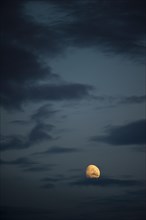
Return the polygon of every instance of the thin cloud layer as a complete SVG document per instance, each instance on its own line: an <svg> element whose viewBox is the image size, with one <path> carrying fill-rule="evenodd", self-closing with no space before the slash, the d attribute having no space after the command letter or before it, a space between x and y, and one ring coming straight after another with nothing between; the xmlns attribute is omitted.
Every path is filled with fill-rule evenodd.
<svg viewBox="0 0 146 220"><path fill-rule="evenodd" d="M15 150L27 149L35 144L37 144L44 141L52 141L54 138L51 133L54 127L53 125L41 123L36 123L36 124L31 130L27 136L17 135L5 136L1 136L0 143L0 151Z"/></svg>
<svg viewBox="0 0 146 220"><path fill-rule="evenodd" d="M123 98L121 98L121 101L120 99L119 104L137 104L146 103L146 95L142 95L144 96L130 96Z"/></svg>
<svg viewBox="0 0 146 220"><path fill-rule="evenodd" d="M51 105L47 104L40 107L40 108L36 110L37 111L33 113L31 117L31 119L36 121L41 122L43 120L45 120L53 116L60 111L58 110L54 110Z"/></svg>
<svg viewBox="0 0 146 220"><path fill-rule="evenodd" d="M144 119L137 121L129 123L129 124L118 126L111 126L106 130L106 134L104 135L99 135L91 137L90 140L96 142L101 142L106 143L112 145L142 145L146 143L146 135L145 137L146 129L146 120Z"/></svg>
<svg viewBox="0 0 146 220"><path fill-rule="evenodd" d="M56 184L57 183L61 181L62 179L60 176L58 177L46 177L41 179L42 184L43 183L40 187L46 189L55 188Z"/></svg>
<svg viewBox="0 0 146 220"><path fill-rule="evenodd" d="M69 153L80 152L80 150L75 148L72 148L68 147L70 148L58 146L54 146L50 147L48 150L41 152L37 152L32 155L45 155L60 154L64 154Z"/></svg>
<svg viewBox="0 0 146 220"><path fill-rule="evenodd" d="M81 178L77 180L70 182L71 185L76 186L88 186L105 187L131 187L144 185L143 181L134 180L128 179L122 179L106 177L103 177L98 180L99 179L87 179Z"/></svg>
<svg viewBox="0 0 146 220"><path fill-rule="evenodd" d="M42 172L40 173L44 172L47 172L52 170L54 166L54 164L43 164L42 162L38 162L31 159L27 157L21 157L19 158L18 158L14 160L8 160L10 161L6 160L0 159L0 165L3 166L9 165L10 166L16 166L22 169L23 172L35 173Z"/></svg>
<svg viewBox="0 0 146 220"><path fill-rule="evenodd" d="M13 160L10 161L0 160L0 165L17 165L23 167L29 167L27 166L38 164L38 163L33 161L26 157L23 157Z"/></svg>

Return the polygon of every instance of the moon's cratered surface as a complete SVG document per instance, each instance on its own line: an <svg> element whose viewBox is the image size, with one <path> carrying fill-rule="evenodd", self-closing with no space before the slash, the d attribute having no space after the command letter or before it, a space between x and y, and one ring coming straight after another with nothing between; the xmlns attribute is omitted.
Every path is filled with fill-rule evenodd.
<svg viewBox="0 0 146 220"><path fill-rule="evenodd" d="M86 177L89 178L99 178L100 176L100 171L98 167L94 165L88 165L86 169Z"/></svg>

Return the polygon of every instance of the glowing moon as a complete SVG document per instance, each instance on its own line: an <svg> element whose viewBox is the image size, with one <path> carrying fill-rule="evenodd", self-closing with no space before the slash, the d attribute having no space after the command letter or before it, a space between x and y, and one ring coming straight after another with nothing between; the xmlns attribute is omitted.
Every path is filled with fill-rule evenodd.
<svg viewBox="0 0 146 220"><path fill-rule="evenodd" d="M99 178L100 176L100 172L99 168L94 165L89 165L86 169L86 177L89 178Z"/></svg>

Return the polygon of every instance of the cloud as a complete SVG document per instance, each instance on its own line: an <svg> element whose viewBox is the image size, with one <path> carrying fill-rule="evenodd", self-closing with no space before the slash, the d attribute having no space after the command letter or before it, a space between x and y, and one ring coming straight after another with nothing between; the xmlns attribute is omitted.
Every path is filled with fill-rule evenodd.
<svg viewBox="0 0 146 220"><path fill-rule="evenodd" d="M37 152L32 155L47 155L51 154L49 155L56 154L64 154L69 153L80 152L80 150L75 148L72 148L68 147L70 148L58 146L54 146L50 147L48 150L41 152Z"/></svg>
<svg viewBox="0 0 146 220"><path fill-rule="evenodd" d="M67 84L51 85L45 85L33 87L30 88L30 100L40 101L43 100L64 100L68 100L81 99L87 96L89 96L89 90L90 92L93 88L93 87L88 85L77 83L65 83Z"/></svg>
<svg viewBox="0 0 146 220"><path fill-rule="evenodd" d="M14 83L15 85L15 82L19 82L21 84L22 82L25 83L28 81L32 82L35 80L36 80L40 79L40 71L41 73L41 79L43 79L47 77L48 77L48 79L52 77L53 75L50 68L46 68L40 65L37 56L22 48L17 47L17 45L11 45L7 44L2 46L2 50L3 58L1 68L2 75L1 76L1 80L8 80ZM8 64L9 62L9 66Z"/></svg>
<svg viewBox="0 0 146 220"><path fill-rule="evenodd" d="M137 96L134 95L130 96L123 96L117 97L105 95L101 96L94 96L94 100L98 102L98 106L95 108L99 110L101 109L110 108L119 107L119 105L128 105L141 104L146 102L146 97L145 95Z"/></svg>
<svg viewBox="0 0 146 220"><path fill-rule="evenodd" d="M56 183L66 180L66 178L65 177L61 175L58 175L54 177L46 177L41 179L41 182L45 183L41 185L41 188L47 189L50 188L54 188L56 185Z"/></svg>
<svg viewBox="0 0 146 220"><path fill-rule="evenodd" d="M131 96L123 98L119 101L119 104L138 104L145 103L146 101L146 96L145 95L143 96Z"/></svg>
<svg viewBox="0 0 146 220"><path fill-rule="evenodd" d="M2 28L6 41L19 42L19 45L25 45L31 51L46 51L47 55L53 56L61 52L69 46L88 47L96 47L106 53L127 54L129 57L138 59L144 57L145 45L144 37L145 35L145 7L144 2L132 1L133 2L125 1L117 1L116 4L114 0L108 1L99 1L101 0L93 1L88 0L86 1L72 1L68 2L65 0L61 1L53 0L45 1L21 1L23 2L16 1L15 5L7 4L7 1L2 4L1 16L3 21ZM18 30L17 26L23 27L22 31Z"/></svg>
<svg viewBox="0 0 146 220"><path fill-rule="evenodd" d="M106 53L112 53L128 55L128 57L139 59L143 57L144 59L145 43L144 37L145 35L145 24L144 20L145 14L144 7L144 3L136 1L132 1L132 3L128 1L117 1L116 4L114 0L108 1L99 1L101 0L93 1L72 1L68 4L67 1L51 1L50 2L57 7L57 9L63 12L68 12L68 18L72 18L70 22L66 22L66 19L62 19L58 25L54 25L63 36L65 38L72 44L79 47L91 47L93 46L104 51ZM46 3L49 1L45 1Z"/></svg>
<svg viewBox="0 0 146 220"><path fill-rule="evenodd" d="M47 1L15 1L15 4L12 4L7 1L1 3L0 9L2 24L2 36L1 51L2 55L0 95L0 105L7 109L21 109L23 105L30 102L45 101L55 101L79 99L86 98L89 94L91 90L91 86L77 83L70 83L63 84L62 79L58 74L54 73L48 64L45 60L63 53L69 47L93 47L106 53L119 54L123 54L136 60L143 59L144 55L145 47L144 37L145 33L145 19L144 3L135 1L129 4L129 1L116 1L102 1L71 1L68 3L65 1ZM60 85L51 84L54 79ZM47 81L47 85L39 83ZM17 28L21 26L21 31Z"/></svg>
<svg viewBox="0 0 146 220"><path fill-rule="evenodd" d="M22 126L30 124L30 121L24 120L13 120L9 123L15 124L22 125L24 125Z"/></svg>
<svg viewBox="0 0 146 220"><path fill-rule="evenodd" d="M23 105L31 102L46 101L55 101L70 100L86 98L91 90L91 86L77 83L63 83L61 77L57 74L52 72L52 69L45 62L44 56L44 52L40 51L45 51L53 57L54 52L57 56L60 50L60 45L63 45L60 36L56 35L56 32L43 27L39 24L35 24L24 18L27 17L23 14L22 10L24 3L29 4L28 0L21 2L17 2L10 8L10 4L2 3L2 7L1 15L3 19L2 30L3 35L1 47L2 59L1 71L0 98L0 105L7 109L21 109ZM17 26L22 27L22 32L18 30Z"/></svg>
<svg viewBox="0 0 146 220"><path fill-rule="evenodd" d="M46 182L53 182L53 183L61 181L63 177L61 176L57 177L48 177L41 179L41 181Z"/></svg>
<svg viewBox="0 0 146 220"><path fill-rule="evenodd" d="M22 170L25 172L43 172L47 171L47 172L51 170L52 169L52 165L49 165L49 167L46 163L46 165L36 165L38 166L35 165L34 167L30 167L26 169Z"/></svg>
<svg viewBox="0 0 146 220"><path fill-rule="evenodd" d="M15 136L14 135L12 136L3 136L0 141L1 141L0 144L0 151L14 150L19 149L24 149L29 147L30 146L26 138L19 135Z"/></svg>
<svg viewBox="0 0 146 220"><path fill-rule="evenodd" d="M33 85L24 85L26 84L21 85L20 83L15 83L7 81L2 84L1 91L1 105L6 108L16 108L21 109L22 104L27 103L33 102L34 103L42 101L54 101L75 100L79 100L88 97L90 97L90 91L93 90L92 86L76 83L57 84L53 84Z"/></svg>
<svg viewBox="0 0 146 220"><path fill-rule="evenodd" d="M36 124L31 130L27 136L17 135L5 136L1 136L0 141L0 151L15 150L27 149L35 144L37 144L44 141L50 141L54 140L53 135L52 137L51 131L53 130L54 126L50 124L45 124L41 122L37 123Z"/></svg>
<svg viewBox="0 0 146 220"><path fill-rule="evenodd" d="M33 161L26 157L20 157L20 158L13 160L10 161L0 160L0 165L17 165L23 167L27 167L31 165L35 165L39 163Z"/></svg>
<svg viewBox="0 0 146 220"><path fill-rule="evenodd" d="M53 139L51 135L47 132L51 132L54 127L53 125L41 123L37 123L31 131L28 136L28 140L30 144L32 144L44 141L45 140L51 140Z"/></svg>
<svg viewBox="0 0 146 220"><path fill-rule="evenodd" d="M1 167L3 165L9 165L13 166L11 165L17 166L21 168L22 168L23 173L24 172L44 172L52 170L52 169L54 166L54 164L43 164L39 162L34 161L26 157L22 157L18 158L14 160L4 160L0 159L0 163Z"/></svg>
<svg viewBox="0 0 146 220"><path fill-rule="evenodd" d="M137 180L125 179L121 179L106 177L102 177L99 179L93 179L81 178L77 180L71 182L68 184L75 186L88 186L105 187L116 187L114 186L121 187L128 187L139 186L143 185L143 182Z"/></svg>
<svg viewBox="0 0 146 220"><path fill-rule="evenodd" d="M39 122L43 120L45 120L51 117L60 111L58 110L53 110L51 105L49 104L47 104L42 106L34 113L33 114L31 117L31 119Z"/></svg>
<svg viewBox="0 0 146 220"><path fill-rule="evenodd" d="M142 145L146 143L146 138L145 134L146 130L146 121L145 119L141 119L141 120L129 123L129 124L117 126L110 126L106 131L107 134L103 135L99 135L91 137L90 140L93 141L97 142L101 142L113 145Z"/></svg>

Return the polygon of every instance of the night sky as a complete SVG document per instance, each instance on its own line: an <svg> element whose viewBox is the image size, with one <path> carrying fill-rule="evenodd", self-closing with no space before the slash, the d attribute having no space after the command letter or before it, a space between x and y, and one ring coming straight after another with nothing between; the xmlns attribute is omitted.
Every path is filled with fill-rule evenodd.
<svg viewBox="0 0 146 220"><path fill-rule="evenodd" d="M146 97L145 84L146 80L145 71L146 46L145 21L145 9L144 0L33 0L2 0L0 4L1 28L0 112L1 125L0 130L0 211L1 220L98 220L144 220L146 216L146 170L145 165L146 161L145 144L146 120L145 111ZM101 172L100 179L87 179L85 175L86 168L90 163L98 166Z"/></svg>

